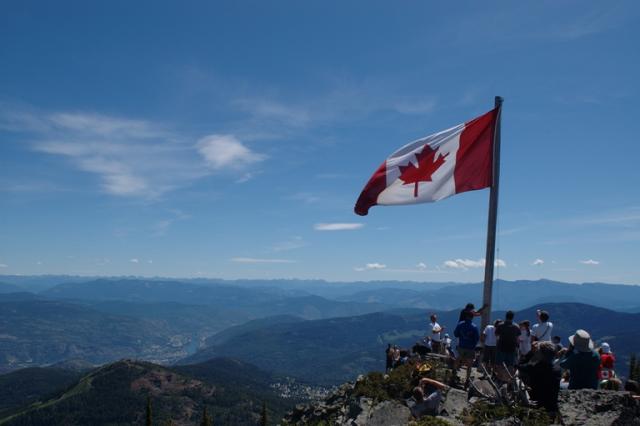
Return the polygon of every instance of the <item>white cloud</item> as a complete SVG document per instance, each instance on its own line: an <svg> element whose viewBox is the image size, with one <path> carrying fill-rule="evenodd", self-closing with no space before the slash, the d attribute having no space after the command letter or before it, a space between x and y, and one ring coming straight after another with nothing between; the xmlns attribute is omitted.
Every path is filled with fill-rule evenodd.
<svg viewBox="0 0 640 426"><path fill-rule="evenodd" d="M298 249L306 246L307 244L301 236L295 236L283 241L279 242L273 245L272 250L276 252L284 251L288 251Z"/></svg>
<svg viewBox="0 0 640 426"><path fill-rule="evenodd" d="M590 259L586 260L580 260L579 263L586 265L599 265L600 263L601 262L596 260Z"/></svg>
<svg viewBox="0 0 640 426"><path fill-rule="evenodd" d="M153 264L153 260L148 260L147 263L149 264Z"/></svg>
<svg viewBox="0 0 640 426"><path fill-rule="evenodd" d="M361 223L319 223L314 225L314 229L318 231L337 231L350 230L354 230L362 228L365 225Z"/></svg>
<svg viewBox="0 0 640 426"><path fill-rule="evenodd" d="M224 169L245 173L239 181L247 181L253 174L245 172L244 167L263 160L266 156L254 152L245 146L234 135L208 135L194 144L192 139L168 129L164 126L154 122L82 112L45 113L33 110L20 110L0 104L0 128L30 135L32 149L38 152L64 157L77 169L99 176L102 191L117 196L155 198L169 191L189 185L193 181Z"/></svg>
<svg viewBox="0 0 640 426"><path fill-rule="evenodd" d="M256 153L244 145L233 135L221 135L213 134L200 139L197 144L198 152L203 156L210 168L214 170L220 170L225 168L240 169L250 165L264 160L266 156Z"/></svg>
<svg viewBox="0 0 640 426"><path fill-rule="evenodd" d="M0 268L8 268L8 265L4 263L0 263Z"/></svg>
<svg viewBox="0 0 640 426"><path fill-rule="evenodd" d="M427 265L423 262L419 262L416 266L416 268L421 269L426 269L427 267Z"/></svg>
<svg viewBox="0 0 640 426"><path fill-rule="evenodd" d="M373 263L368 263L363 267L355 267L354 270L360 272L368 270L379 270L386 269L387 265L375 262Z"/></svg>
<svg viewBox="0 0 640 426"><path fill-rule="evenodd" d="M132 263L136 263L135 264L139 263L139 259L135 258L134 258L130 259L131 264Z"/></svg>
<svg viewBox="0 0 640 426"><path fill-rule="evenodd" d="M536 266L543 265L545 263L543 259L536 258L531 264L531 265Z"/></svg>
<svg viewBox="0 0 640 426"><path fill-rule="evenodd" d="M310 120L310 114L304 107L287 105L283 103L269 99L251 98L253 99L238 99L232 102L233 106L252 115L254 119L261 120L268 120L280 123L294 127L303 127L309 124Z"/></svg>
<svg viewBox="0 0 640 426"><path fill-rule="evenodd" d="M365 266L366 269L385 269L386 267L386 265L385 264L377 263L367 263Z"/></svg>
<svg viewBox="0 0 640 426"><path fill-rule="evenodd" d="M235 257L229 260L233 262L240 263L265 263L280 264L295 263L294 260L285 259L263 258L239 257Z"/></svg>
<svg viewBox="0 0 640 426"><path fill-rule="evenodd" d="M486 262L485 259L472 260L470 259L457 259L453 260L449 260L445 261L443 265L448 268L465 270L473 268L483 268ZM496 259L493 264L498 267L508 267L505 261L501 259Z"/></svg>

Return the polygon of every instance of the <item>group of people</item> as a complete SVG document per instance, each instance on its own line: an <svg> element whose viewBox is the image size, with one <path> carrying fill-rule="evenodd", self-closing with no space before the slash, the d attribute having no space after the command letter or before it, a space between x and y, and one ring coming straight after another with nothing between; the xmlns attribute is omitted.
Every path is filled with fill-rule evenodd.
<svg viewBox="0 0 640 426"><path fill-rule="evenodd" d="M466 366L466 379L465 386L469 386L472 367L485 366L484 372L489 375L497 382L508 382L515 377L528 387L530 398L550 412L558 412L558 395L561 389L599 389L622 390L623 386L615 371L615 356L609 344L604 342L596 349L589 333L581 328L568 338L567 348L563 346L561 337L553 334L554 326L547 311L537 310L537 322L531 326L531 322L527 320L516 322L514 311L508 311L503 319L497 320L480 331L474 320L486 307L477 310L470 302L461 312L453 334L457 341L453 342L435 314L431 314L426 336L411 349L414 354L424 355L428 353L442 355L450 359L455 370ZM425 379L414 391L415 406L411 408L417 414L423 411L432 411L439 401L444 384ZM387 349L387 370L406 362L412 354L408 351L389 345ZM638 383L630 381L623 388L637 394Z"/></svg>

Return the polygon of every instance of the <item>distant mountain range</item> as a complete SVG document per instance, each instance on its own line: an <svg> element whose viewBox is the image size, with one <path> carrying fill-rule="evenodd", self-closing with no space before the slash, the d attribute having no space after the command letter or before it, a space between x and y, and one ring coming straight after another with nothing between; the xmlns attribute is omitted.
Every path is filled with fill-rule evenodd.
<svg viewBox="0 0 640 426"><path fill-rule="evenodd" d="M202 279L182 280L121 278L93 279L60 276L30 277L0 276L0 295L0 373L25 367L49 365L75 359L98 365L127 357L162 363L171 363L190 356L201 361L216 355L236 356L269 369L292 369L298 377L323 383L337 383L380 364L380 348L387 342L409 343L425 333L427 311L438 311L451 331L460 308L470 301L481 306L481 284L394 282L390 281L343 283L297 280L247 280L229 281ZM638 312L640 286L601 284L571 284L541 280L537 281L496 281L494 289L494 308L521 310L551 301L572 303L583 311L557 324L560 332L567 334L574 331L562 324L597 329L597 337L613 336L624 354L634 347L635 330L627 328L623 318L593 307L597 306L619 311ZM309 358L323 367L309 375Z"/></svg>
<svg viewBox="0 0 640 426"><path fill-rule="evenodd" d="M0 280L0 293L26 291L57 299L93 301L166 302L245 308L252 307L259 312L261 303L268 304L276 300L308 296L319 296L329 300L373 305L379 311L392 308L452 309L473 300L477 305L481 300L482 288L481 283L465 284L450 282L427 283L402 281L328 282L320 280L239 280L136 278L97 278L70 276L19 276L1 275ZM520 309L537 304L552 302L569 302L589 304L619 311L640 312L640 285L627 285L594 283L572 284L542 279L534 281L528 280L509 281L495 280L493 305L496 310Z"/></svg>
<svg viewBox="0 0 640 426"><path fill-rule="evenodd" d="M170 420L175 424L200 424L204 407L213 418L214 424L253 425L257 424L264 402L270 419L278 419L299 400L294 398L283 399L271 385L274 380L270 374L241 361L221 358L212 360L202 364L170 368L145 362L122 360L96 369L82 376L62 370L50 368L28 369L0 376L0 389L18 389L18 393L0 391L0 424L16 426L72 425L145 424L147 397L151 400L152 424L167 425Z"/></svg>
<svg viewBox="0 0 640 426"><path fill-rule="evenodd" d="M357 375L384 368L384 350L389 342L409 348L427 332L428 316L422 311L409 310L404 312L389 312L323 320L294 322L284 317L280 323L268 318L261 328L259 320L253 322L249 328L241 327L232 328L209 340L214 344L180 362L198 362L214 356L227 356L236 357L281 374L288 374L313 383L331 385L354 379ZM583 304L560 303L540 305L516 312L516 321L528 319L535 323L535 310L540 308L548 311L554 324L553 333L562 337L567 345L567 337L580 328L588 330L597 342L608 341L618 356L618 366L620 374L626 374L626 364L630 354L640 352L640 314L622 313ZM457 323L459 310L438 312L440 322L450 334Z"/></svg>

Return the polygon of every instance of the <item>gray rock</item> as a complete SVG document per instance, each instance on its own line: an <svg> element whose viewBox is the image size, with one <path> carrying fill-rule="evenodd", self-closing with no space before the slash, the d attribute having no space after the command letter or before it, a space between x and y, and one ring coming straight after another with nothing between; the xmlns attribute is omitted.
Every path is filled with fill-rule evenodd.
<svg viewBox="0 0 640 426"><path fill-rule="evenodd" d="M562 391L559 396L559 406L563 424L570 426L577 425L594 426L640 426L640 402L632 398L628 392L585 390L572 390L570 391Z"/></svg>
<svg viewBox="0 0 640 426"><path fill-rule="evenodd" d="M374 406L371 410L369 417L364 425L371 426L403 426L407 425L411 415L409 408L396 401L384 401Z"/></svg>
<svg viewBox="0 0 640 426"><path fill-rule="evenodd" d="M447 392L445 396L444 400L441 406L441 410L445 412L447 416L453 418L457 417L461 415L463 410L469 406L468 397L467 392L454 388L450 388Z"/></svg>

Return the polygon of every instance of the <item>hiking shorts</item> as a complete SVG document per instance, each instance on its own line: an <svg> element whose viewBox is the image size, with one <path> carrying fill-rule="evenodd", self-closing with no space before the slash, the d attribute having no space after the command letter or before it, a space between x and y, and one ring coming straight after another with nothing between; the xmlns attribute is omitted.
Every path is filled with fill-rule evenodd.
<svg viewBox="0 0 640 426"><path fill-rule="evenodd" d="M515 365L516 357L516 352L507 352L497 351L496 356L496 364L499 365L505 364L508 366L513 366Z"/></svg>
<svg viewBox="0 0 640 426"><path fill-rule="evenodd" d="M482 359L485 364L490 364L492 365L496 363L496 354L497 350L495 346L484 346L483 351L483 357Z"/></svg>
<svg viewBox="0 0 640 426"><path fill-rule="evenodd" d="M459 348L456 350L458 350L459 358L461 362L466 363L473 363L473 362L475 358L475 351L472 349Z"/></svg>

